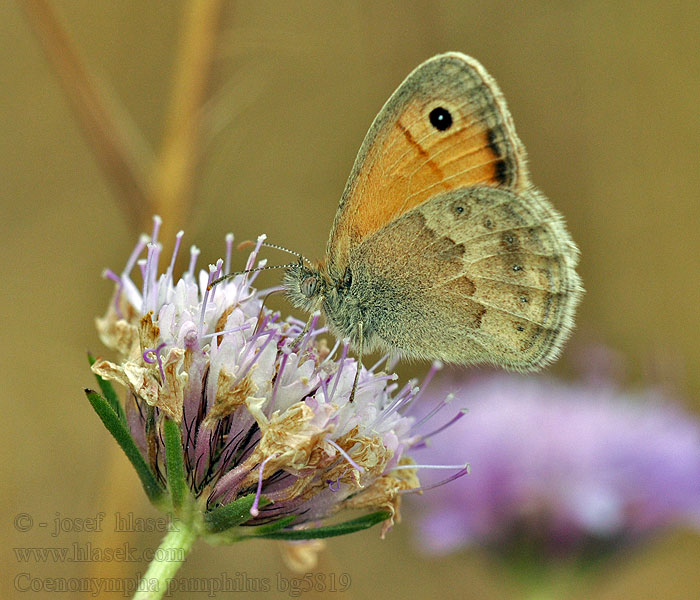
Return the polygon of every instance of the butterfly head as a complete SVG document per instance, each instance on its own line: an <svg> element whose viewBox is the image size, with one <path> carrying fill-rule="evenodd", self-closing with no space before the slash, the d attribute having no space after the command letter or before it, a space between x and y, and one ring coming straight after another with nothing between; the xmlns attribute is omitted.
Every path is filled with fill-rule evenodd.
<svg viewBox="0 0 700 600"><path fill-rule="evenodd" d="M319 267L306 265L301 259L298 263L288 267L285 274L284 283L289 300L296 307L311 312L318 309L326 293L327 283L327 279L322 273Z"/></svg>

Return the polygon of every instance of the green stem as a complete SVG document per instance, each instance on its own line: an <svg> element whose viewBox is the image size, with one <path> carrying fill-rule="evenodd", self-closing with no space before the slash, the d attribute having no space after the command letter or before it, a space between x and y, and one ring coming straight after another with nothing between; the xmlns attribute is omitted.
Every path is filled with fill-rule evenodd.
<svg viewBox="0 0 700 600"><path fill-rule="evenodd" d="M138 590L132 600L158 600L163 597L167 590L169 580L173 578L185 560L198 536L196 529L192 524L179 520L175 520L171 523L169 531L154 554L154 557L146 572L141 579Z"/></svg>

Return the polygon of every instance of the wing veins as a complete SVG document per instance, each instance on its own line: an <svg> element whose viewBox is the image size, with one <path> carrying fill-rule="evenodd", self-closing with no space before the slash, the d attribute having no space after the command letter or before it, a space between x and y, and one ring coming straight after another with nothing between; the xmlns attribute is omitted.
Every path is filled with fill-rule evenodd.
<svg viewBox="0 0 700 600"><path fill-rule="evenodd" d="M472 242L479 239L498 234L501 234L506 232L517 231L530 228L539 226L541 224L539 223L531 225L525 225L516 227L512 227L490 231L468 238L463 241L468 242ZM469 215L472 216L479 216L477 215Z"/></svg>
<svg viewBox="0 0 700 600"><path fill-rule="evenodd" d="M446 162L441 164L441 168L459 161L469 156L477 153L483 150L487 146L479 146L455 157ZM409 181L411 180L414 175L420 171L431 162L434 157L454 149L454 145L449 145L434 154L431 158L426 160L422 163L410 174ZM477 135L466 138L467 139L471 139Z"/></svg>
<svg viewBox="0 0 700 600"><path fill-rule="evenodd" d="M515 253L507 252L503 252L485 256L482 256L470 262L465 264L466 267L470 267L484 260L495 257L500 256L507 256L511 254L521 255L524 254L528 254L532 256L551 258L560 258L560 255L542 254L536 253L528 251L520 251Z"/></svg>
<svg viewBox="0 0 700 600"><path fill-rule="evenodd" d="M520 284L517 284L512 282L485 276L475 275L468 273L468 276L473 279L480 279L486 281L490 281L504 284L509 285L513 285L517 286L521 288L529 289L546 292L555 295L560 295L562 292L553 292L548 288L543 288L543 287Z"/></svg>
<svg viewBox="0 0 700 600"><path fill-rule="evenodd" d="M501 158L496 158L489 161L474 165L468 169L465 169L453 175L444 178L437 182L410 194L406 199L403 206L410 200L416 196L440 185L452 179L462 176L471 171L498 161ZM468 188L472 186L464 186Z"/></svg>
<svg viewBox="0 0 700 600"><path fill-rule="evenodd" d="M551 328L545 326L544 324L537 321L532 320L532 319L513 312L509 310L489 303L483 300L472 299L472 301L490 309L496 310L501 313L509 315L536 325L548 330Z"/></svg>

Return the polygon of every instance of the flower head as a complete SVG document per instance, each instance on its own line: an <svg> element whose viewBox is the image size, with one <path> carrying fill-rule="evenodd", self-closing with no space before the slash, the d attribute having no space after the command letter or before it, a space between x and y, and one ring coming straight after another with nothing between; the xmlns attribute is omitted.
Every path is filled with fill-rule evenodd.
<svg viewBox="0 0 700 600"><path fill-rule="evenodd" d="M178 234L173 254L164 273L158 271L162 248L157 242L158 220L152 238L141 238L121 274L106 271L117 287L106 316L96 321L102 342L119 354L116 360L97 359L91 368L100 378L117 382L129 389L123 420L139 454L131 461L148 467L142 478L154 477L156 486L168 490L173 506L192 504L203 519L205 535L231 534L233 523L237 537L264 532L265 536L299 539L297 527L308 527L345 508L383 510L370 524L382 519L388 528L398 516L401 493L419 487L416 471L405 452L420 441L411 418L401 413L419 391L411 384L399 389L394 376L363 367L353 403L349 399L357 364L340 344L329 351L315 316L303 337L304 323L263 308L264 293L251 287L256 274L239 274L211 287L213 281L230 272L233 236L227 237L226 258L197 273L198 249L191 247L189 268L176 280L173 271L183 234ZM245 267L252 270L264 237L260 237ZM179 469L187 491L185 502L178 493L176 482ZM137 264L143 282L137 285L131 274Z"/></svg>
<svg viewBox="0 0 700 600"><path fill-rule="evenodd" d="M596 547L629 542L671 524L684 522L700 526L700 423L656 391L625 393L612 384L573 385L540 378L500 374L477 377L466 383L447 381L432 387L430 395L437 398L449 391L460 397L470 413L446 433L441 444L425 449L431 459L439 462L448 453L458 452L471 460L472 474L433 496L430 506L421 508L421 546L428 551L441 552L476 543L505 551L524 539L539 548L538 555L571 556L597 543Z"/></svg>

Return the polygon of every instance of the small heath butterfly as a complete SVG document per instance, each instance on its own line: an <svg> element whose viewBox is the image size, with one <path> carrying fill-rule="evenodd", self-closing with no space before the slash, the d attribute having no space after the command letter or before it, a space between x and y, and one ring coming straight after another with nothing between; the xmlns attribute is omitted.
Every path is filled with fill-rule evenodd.
<svg viewBox="0 0 700 600"><path fill-rule="evenodd" d="M536 370L556 358L573 325L573 315L583 289L575 268L579 254L558 212L530 180L523 147L499 87L478 61L464 54L451 52L433 57L417 67L395 91L375 119L361 147L340 202L330 234L325 260L314 265L303 260L287 268L284 284L290 301L297 307L323 313L333 334L348 339L361 358L364 351L384 350L410 358L435 359L462 364L487 363L518 371Z"/></svg>

